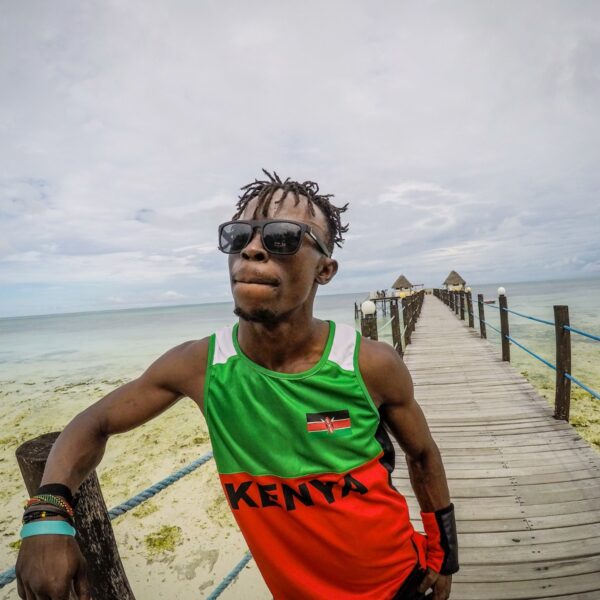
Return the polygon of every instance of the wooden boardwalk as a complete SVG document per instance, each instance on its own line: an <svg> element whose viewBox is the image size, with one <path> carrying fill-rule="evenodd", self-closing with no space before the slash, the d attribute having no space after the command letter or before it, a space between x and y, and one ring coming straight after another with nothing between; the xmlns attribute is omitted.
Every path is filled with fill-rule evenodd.
<svg viewBox="0 0 600 600"><path fill-rule="evenodd" d="M491 600L552 598L556 600L600 600L600 457L569 424L555 420L548 404L511 365L500 360L500 351L461 321L438 299L426 295L422 313L405 357L414 381L416 398L422 407L443 457L458 523L461 571L453 577L452 600ZM418 524L419 507L412 492L402 451L398 451L394 482L407 497L413 520Z"/></svg>

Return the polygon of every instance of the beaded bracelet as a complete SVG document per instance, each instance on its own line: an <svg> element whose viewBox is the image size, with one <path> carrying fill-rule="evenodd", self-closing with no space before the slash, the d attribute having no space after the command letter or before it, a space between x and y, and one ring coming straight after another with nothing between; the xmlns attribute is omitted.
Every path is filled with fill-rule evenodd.
<svg viewBox="0 0 600 600"><path fill-rule="evenodd" d="M39 504L48 504L64 510L72 517L74 513L73 509L62 497L49 494L42 494L31 497L26 503L25 508L26 509Z"/></svg>
<svg viewBox="0 0 600 600"><path fill-rule="evenodd" d="M68 522L72 525L74 524L72 519L67 513L63 511L43 510L30 510L25 512L22 519L22 523L25 524L38 520L41 520L53 517L60 517Z"/></svg>

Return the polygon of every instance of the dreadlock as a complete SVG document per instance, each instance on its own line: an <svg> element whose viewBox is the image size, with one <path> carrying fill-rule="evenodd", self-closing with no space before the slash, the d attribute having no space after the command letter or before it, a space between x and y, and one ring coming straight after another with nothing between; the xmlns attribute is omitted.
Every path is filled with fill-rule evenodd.
<svg viewBox="0 0 600 600"><path fill-rule="evenodd" d="M349 228L348 224L342 225L341 214L347 210L348 204L340 207L334 206L329 200L334 194L319 194L319 185L311 180L301 183L286 178L283 182L276 172L270 173L266 169L261 169L269 179L262 181L257 179L252 183L246 185L241 188L242 193L236 205L237 211L232 219L237 220L247 207L251 200L258 198L253 218L256 218L259 213L264 217L268 217L268 212L273 200L273 196L278 189L284 191L279 199L274 200L275 205L281 205L290 192L294 198L294 207L300 203L300 196L307 198L310 214L315 217L315 205L321 210L327 219L329 238L327 245L331 252L334 244L340 247L344 241L343 234L347 232Z"/></svg>

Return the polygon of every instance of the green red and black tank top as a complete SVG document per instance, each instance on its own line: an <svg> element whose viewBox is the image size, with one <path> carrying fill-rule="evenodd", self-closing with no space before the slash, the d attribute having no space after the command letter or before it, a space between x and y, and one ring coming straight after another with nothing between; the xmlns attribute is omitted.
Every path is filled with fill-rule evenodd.
<svg viewBox="0 0 600 600"><path fill-rule="evenodd" d="M208 366L204 392L205 412L217 468L227 500L257 564L275 600L335 599L340 600L383 600L391 598L418 561L423 563L425 538L411 527L406 499L391 485L394 451L357 366L361 335L351 327L330 322L329 337L320 361L306 372L290 374L271 371L245 357L237 342L237 325L223 329L210 337Z"/></svg>

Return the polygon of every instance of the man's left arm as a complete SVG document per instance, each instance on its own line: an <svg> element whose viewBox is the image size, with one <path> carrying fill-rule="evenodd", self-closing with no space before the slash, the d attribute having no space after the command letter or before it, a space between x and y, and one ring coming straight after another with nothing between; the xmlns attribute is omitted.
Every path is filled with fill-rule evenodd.
<svg viewBox="0 0 600 600"><path fill-rule="evenodd" d="M428 573L421 587L423 591L430 587L434 589L433 600L444 600L449 597L452 574L458 571L458 553L453 506L451 502L445 473L440 453L430 431L420 406L415 402L412 380L406 366L398 354L388 345L362 338L359 366L366 385L384 420L405 453L411 484L421 509L421 516L428 540L427 564Z"/></svg>

